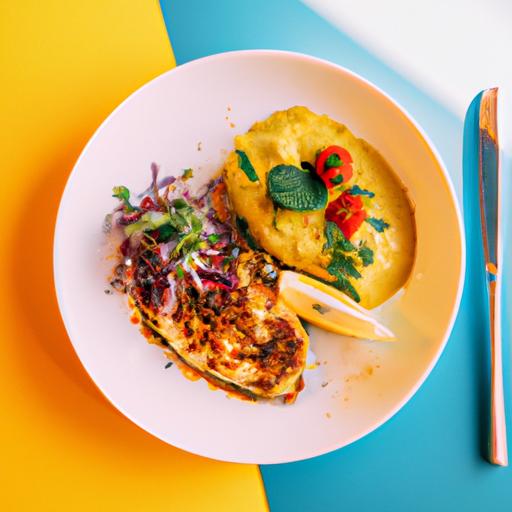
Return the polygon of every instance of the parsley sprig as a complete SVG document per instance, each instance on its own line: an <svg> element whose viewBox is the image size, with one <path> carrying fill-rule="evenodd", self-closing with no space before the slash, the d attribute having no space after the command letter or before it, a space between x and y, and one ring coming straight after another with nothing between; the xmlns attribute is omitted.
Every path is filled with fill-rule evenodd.
<svg viewBox="0 0 512 512"><path fill-rule="evenodd" d="M326 270L335 278L334 282L330 283L351 297L358 303L360 300L360 296L350 279L360 279L361 275L357 267L360 265L365 267L373 263L373 251L366 244L362 243L356 246L345 237L343 233L334 222L327 221L325 229L326 243L323 250L331 255L331 260Z"/></svg>

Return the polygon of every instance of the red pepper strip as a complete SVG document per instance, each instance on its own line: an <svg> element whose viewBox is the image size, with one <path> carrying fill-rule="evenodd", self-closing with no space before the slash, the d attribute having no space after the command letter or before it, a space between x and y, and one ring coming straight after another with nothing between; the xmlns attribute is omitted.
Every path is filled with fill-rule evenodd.
<svg viewBox="0 0 512 512"><path fill-rule="evenodd" d="M159 208L154 202L151 197L147 196L145 196L142 200L140 204L140 208L148 211L150 210L155 211L159 209Z"/></svg>
<svg viewBox="0 0 512 512"><path fill-rule="evenodd" d="M351 179L353 172L351 164L353 160L349 152L342 147L333 145L320 152L317 158L315 167L317 173L322 179L326 185L327 188L332 188L343 183L345 183ZM343 164L337 167L326 167L327 159L333 155L337 155Z"/></svg>
<svg viewBox="0 0 512 512"><path fill-rule="evenodd" d="M359 210L348 217L341 221L338 225L345 236L349 240L357 231L360 227L363 222L367 217L367 213L363 210Z"/></svg>
<svg viewBox="0 0 512 512"><path fill-rule="evenodd" d="M362 209L363 204L360 196L354 196L345 191L334 201L331 202L328 206L325 214L326 220L335 222L348 240L352 237L359 228L367 216L366 212Z"/></svg>
<svg viewBox="0 0 512 512"><path fill-rule="evenodd" d="M201 279L202 283L205 289L209 291L217 289L230 290L230 288L226 285L222 283L216 282L209 280L205 279Z"/></svg>

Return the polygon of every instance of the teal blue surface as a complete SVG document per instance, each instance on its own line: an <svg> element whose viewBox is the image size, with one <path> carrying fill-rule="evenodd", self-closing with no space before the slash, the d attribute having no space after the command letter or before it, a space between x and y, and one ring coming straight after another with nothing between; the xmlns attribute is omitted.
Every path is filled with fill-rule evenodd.
<svg viewBox="0 0 512 512"><path fill-rule="evenodd" d="M321 57L345 66L377 84L405 107L424 128L442 155L464 207L468 250L466 283L460 312L446 350L428 379L412 400L394 417L376 431L356 443L327 455L296 463L261 467L271 512L330 511L505 511L512 510L512 470L490 466L484 459L488 412L488 342L483 275L481 262L480 229L477 196L476 110L477 104L472 105L465 123L380 61L344 34L299 2L292 0L161 0L162 9L178 64L207 55L230 50L256 48L271 48L298 51ZM505 293L505 372L506 398L510 410L510 353L508 349L510 324L510 294ZM505 283L512 283L510 272L505 277ZM512 438L512 425L509 420L508 427ZM461 170L464 148L464 172ZM504 166L510 170L510 160Z"/></svg>

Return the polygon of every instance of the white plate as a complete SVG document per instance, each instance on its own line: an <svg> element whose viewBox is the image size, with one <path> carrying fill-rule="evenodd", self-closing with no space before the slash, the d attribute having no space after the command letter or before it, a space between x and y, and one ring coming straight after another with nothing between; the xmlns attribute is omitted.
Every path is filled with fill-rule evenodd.
<svg viewBox="0 0 512 512"><path fill-rule="evenodd" d="M55 234L54 267L59 306L71 341L84 366L106 397L133 422L162 440L196 454L227 461L258 463L288 462L323 454L359 439L386 421L408 401L430 372L443 349L458 310L464 273L464 250L461 217L450 180L431 142L406 112L378 88L344 68L308 56L276 51L250 51L220 54L186 64L160 76L137 91L109 116L86 146L69 179L60 206ZM418 257L406 292L384 305L378 315L398 334L398 342L390 344L352 340L311 329L311 347L321 366L305 372L306 387L294 405L255 404L227 398L222 391L210 391L205 381L189 382L176 367L165 369L166 360L159 349L148 344L131 322L122 298L105 294L105 265L101 258L103 216L117 203L110 195L113 185L124 184L134 191L142 191L149 182L151 161L160 164L162 175L176 173L193 166L196 180L203 182L219 169L236 133L245 132L253 122L292 105L303 105L347 124L354 133L370 142L382 153L408 187L415 205L418 234Z"/></svg>

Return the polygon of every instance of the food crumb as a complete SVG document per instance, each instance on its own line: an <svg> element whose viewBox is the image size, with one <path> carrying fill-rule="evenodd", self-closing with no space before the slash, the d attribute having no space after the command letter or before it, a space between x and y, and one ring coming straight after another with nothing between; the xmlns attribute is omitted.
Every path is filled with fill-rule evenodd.
<svg viewBox="0 0 512 512"><path fill-rule="evenodd" d="M227 109L227 111L231 111L232 110L231 106L228 106Z"/></svg>
<svg viewBox="0 0 512 512"><path fill-rule="evenodd" d="M105 289L104 292L107 295L112 295L113 293L113 291L109 289Z"/></svg>
<svg viewBox="0 0 512 512"><path fill-rule="evenodd" d="M202 143L200 140L197 144L197 151L201 151L202 149Z"/></svg>
<svg viewBox="0 0 512 512"><path fill-rule="evenodd" d="M173 366L173 362L172 361L168 361L164 368L165 369L167 369Z"/></svg>
<svg viewBox="0 0 512 512"><path fill-rule="evenodd" d="M230 126L231 128L235 128L235 124L232 122L230 122Z"/></svg>
<svg viewBox="0 0 512 512"><path fill-rule="evenodd" d="M326 411L325 416L326 418L330 419L331 417L331 413L327 412Z"/></svg>
<svg viewBox="0 0 512 512"><path fill-rule="evenodd" d="M225 116L225 120L228 121L229 119L229 117L227 116Z"/></svg>
<svg viewBox="0 0 512 512"><path fill-rule="evenodd" d="M324 388L330 383L328 382L322 382L321 385L322 388Z"/></svg>
<svg viewBox="0 0 512 512"><path fill-rule="evenodd" d="M373 374L373 367L371 366L367 366L365 370L367 375L369 375L369 376Z"/></svg>
<svg viewBox="0 0 512 512"><path fill-rule="evenodd" d="M348 402L349 401L349 397L345 396L343 400L344 402Z"/></svg>

